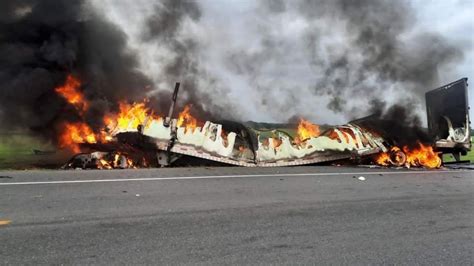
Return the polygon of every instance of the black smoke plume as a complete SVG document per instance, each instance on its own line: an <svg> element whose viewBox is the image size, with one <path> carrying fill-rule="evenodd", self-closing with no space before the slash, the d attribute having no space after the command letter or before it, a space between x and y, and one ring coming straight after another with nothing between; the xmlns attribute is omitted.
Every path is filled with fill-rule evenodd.
<svg viewBox="0 0 474 266"><path fill-rule="evenodd" d="M2 131L15 129L28 130L55 139L59 125L65 121L76 121L82 119L73 108L68 107L64 99L55 93L55 87L64 83L68 74L76 76L83 82L81 89L90 104L90 108L85 115L86 122L96 128L101 125L104 112L115 109L119 100L142 100L145 96L151 83L138 69L138 62L133 53L128 50L126 35L118 28L93 11L84 0L1 0L0 5L0 118Z"/></svg>
<svg viewBox="0 0 474 266"><path fill-rule="evenodd" d="M151 101L159 113L166 113L173 85L177 80L182 83L177 110L184 104L193 104L193 111L202 119L240 118L238 109L257 103L259 113L271 113L275 120L283 121L294 116L300 116L305 104L310 104L315 118L325 119L327 111L341 113L350 118L368 114L376 103L396 95L409 111L420 105L420 98L426 90L439 86L438 70L462 59L462 51L438 34L427 32L411 32L416 25L416 18L408 1L370 0L333 0L260 1L256 10L245 16L252 17L246 28L241 29L243 39L248 38L257 48L228 46L224 56L218 60L220 70L244 80L254 90L255 94L239 95L235 100L230 98L229 87L238 88L224 83L225 78L207 68L202 52L210 49L192 34L181 31L189 23L200 24L205 13L199 1L165 0L151 3L154 13L146 19L139 42L158 46L165 51L165 56L145 60L162 60L154 78L164 84L168 84L170 88L152 91L151 81L138 70L139 65L135 56L127 47L127 36L85 2L78 0L5 0L0 2L0 119L2 128L25 128L51 136L58 122L79 119L73 109L68 109L63 99L54 93L54 88L64 82L66 75L72 73L85 82L81 88L92 105L85 119L97 128L104 111L115 108L119 100L140 100L149 95L157 96ZM287 34L281 31L279 21L294 22L306 25L300 34ZM216 40L211 47L227 47L227 40ZM327 97L326 106L317 106L312 100ZM211 33L215 29L201 28L203 34Z"/></svg>
<svg viewBox="0 0 474 266"><path fill-rule="evenodd" d="M178 110L182 108L186 103L192 105L192 114L203 120L211 120L227 118L232 118L232 113L230 109L231 101L224 100L227 104L227 106L218 105L217 102L221 102L226 98L227 88L203 68L198 55L200 49L203 49L195 39L182 33L182 27L186 20L190 20L194 23L198 23L202 15L201 9L197 2L184 0L164 0L154 5L154 13L147 19L142 38L144 42L154 43L168 51L167 62L163 62L163 70L158 73L161 80L165 80L167 84L172 84L176 81L181 81L182 86L178 102ZM170 93L169 88L155 92L155 108L163 112L168 108L169 104Z"/></svg>
<svg viewBox="0 0 474 266"><path fill-rule="evenodd" d="M448 81L439 81L439 71L462 59L463 53L460 48L437 33L415 31L417 24L415 13L408 1L372 0L318 0L276 1L262 1L255 15L259 17L259 23L255 28L259 31L261 49L252 51L238 50L229 55L227 67L233 72L246 77L260 96L266 100L261 102L268 112L275 110L287 110L289 116L298 115L298 111L294 106L300 105L311 96L328 98L326 108L350 118L368 114L367 104L372 100L384 100L395 95L404 103L416 103L419 109L424 93ZM282 84L286 80L265 78L267 72L278 73L285 78L285 71L293 71L286 65L297 66L309 65L310 73L300 74L302 78L314 77L313 81L306 81L290 86ZM290 38L281 33L274 33L282 20L292 23L287 17L292 17L300 23L306 25L304 31L296 40L292 34ZM301 52L303 56L296 57ZM277 93L275 87L280 87ZM282 98L287 101L277 101Z"/></svg>
<svg viewBox="0 0 474 266"><path fill-rule="evenodd" d="M391 145L396 145L401 147L405 146L414 147L419 142L426 144L433 144L433 140L427 131L422 127L420 118L410 110L415 106L406 105L404 106L396 104L387 108L386 103L378 100L374 100L370 103L372 107L370 111L373 115L353 121L351 122L382 136Z"/></svg>

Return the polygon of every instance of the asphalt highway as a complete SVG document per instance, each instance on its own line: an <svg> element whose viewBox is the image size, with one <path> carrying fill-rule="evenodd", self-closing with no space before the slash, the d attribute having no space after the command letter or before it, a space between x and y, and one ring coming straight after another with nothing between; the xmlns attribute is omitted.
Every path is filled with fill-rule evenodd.
<svg viewBox="0 0 474 266"><path fill-rule="evenodd" d="M264 168L210 167L204 168L183 168L97 171L93 170L52 171L48 170L14 171L0 171L0 265L43 264L193 264L217 265L230 264L384 264L463 265L474 264L474 170L401 170L335 167Z"/></svg>

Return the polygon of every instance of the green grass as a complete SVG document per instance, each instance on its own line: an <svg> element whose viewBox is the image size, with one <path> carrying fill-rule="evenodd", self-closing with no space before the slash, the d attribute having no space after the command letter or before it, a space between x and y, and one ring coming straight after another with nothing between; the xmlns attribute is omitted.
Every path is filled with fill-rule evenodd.
<svg viewBox="0 0 474 266"><path fill-rule="evenodd" d="M461 160L468 160L472 163L474 163L474 150L471 150L467 155L463 156L461 156ZM451 162L455 161L454 157L450 154L443 154L443 161L446 162ZM471 140L472 143L474 141L474 137L472 137Z"/></svg>
<svg viewBox="0 0 474 266"><path fill-rule="evenodd" d="M33 151L33 149L37 149L41 150L48 149L52 149L52 146L45 143L31 136L24 134L8 134L4 133L0 135L0 157L7 156L12 156L26 154L31 154Z"/></svg>
<svg viewBox="0 0 474 266"><path fill-rule="evenodd" d="M13 168L25 166L25 167L34 164L38 161L45 161L42 157L39 158L35 156L33 151L34 149L41 150L54 150L54 146L45 142L26 134L10 133L0 133L0 168Z"/></svg>

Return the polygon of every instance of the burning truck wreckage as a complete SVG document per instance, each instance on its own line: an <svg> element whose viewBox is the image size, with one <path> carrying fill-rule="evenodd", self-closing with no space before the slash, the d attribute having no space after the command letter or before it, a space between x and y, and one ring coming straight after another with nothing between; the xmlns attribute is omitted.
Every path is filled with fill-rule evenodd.
<svg viewBox="0 0 474 266"><path fill-rule="evenodd" d="M386 121L375 115L356 120L340 126L319 126L301 118L296 126L294 135L283 129L262 128L250 123L241 123L230 121L200 121L191 115L192 106L186 105L182 111L174 112L180 85L176 84L167 116L160 116L148 107L146 101L131 104L124 102L119 103L119 111L114 114L108 114L103 118L104 128L97 133L85 122L65 123L62 128L58 143L61 148L69 149L76 154L63 167L67 169L118 169L149 167L166 167L176 165L180 162L198 161L201 165L211 163L249 167L295 166L326 163L341 164L346 163L379 165L379 166L439 168L443 165L442 153L451 153L458 162L461 154L465 154L471 147L470 126L467 96L467 77L426 93L428 131L424 133L431 139L419 139L410 143L401 143L384 124L393 126L393 121ZM63 85L56 88L56 93L65 99L68 105L72 105L80 116L87 111L88 103L80 91L81 81L70 74ZM396 130L414 130L402 126Z"/></svg>

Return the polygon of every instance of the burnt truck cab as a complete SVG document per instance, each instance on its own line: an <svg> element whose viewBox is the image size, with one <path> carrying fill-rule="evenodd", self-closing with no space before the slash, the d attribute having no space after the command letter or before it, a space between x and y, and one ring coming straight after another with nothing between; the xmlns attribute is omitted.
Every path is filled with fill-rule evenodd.
<svg viewBox="0 0 474 266"><path fill-rule="evenodd" d="M452 153L456 161L460 161L460 155L466 155L471 149L471 136L468 97L468 88L467 77L456 81L430 91L425 94L427 114L428 129L434 141L436 149L444 153Z"/></svg>

